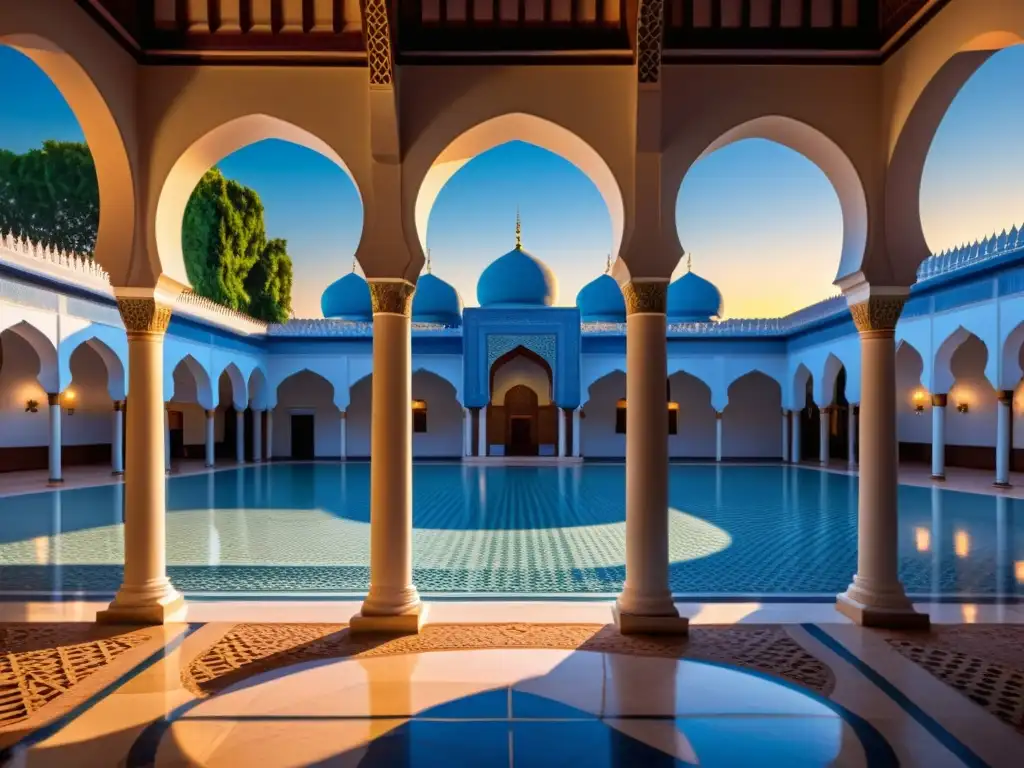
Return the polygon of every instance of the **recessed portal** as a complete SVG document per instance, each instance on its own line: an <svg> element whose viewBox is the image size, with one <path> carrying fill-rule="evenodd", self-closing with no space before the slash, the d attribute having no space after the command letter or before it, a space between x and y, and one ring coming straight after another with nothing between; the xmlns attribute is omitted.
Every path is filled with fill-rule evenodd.
<svg viewBox="0 0 1024 768"><path fill-rule="evenodd" d="M487 412L487 439L491 455L522 456L556 456L558 437L558 409L552 402L552 371L548 362L534 352L522 346L518 346L496 360L491 369L490 380L490 402Z"/></svg>

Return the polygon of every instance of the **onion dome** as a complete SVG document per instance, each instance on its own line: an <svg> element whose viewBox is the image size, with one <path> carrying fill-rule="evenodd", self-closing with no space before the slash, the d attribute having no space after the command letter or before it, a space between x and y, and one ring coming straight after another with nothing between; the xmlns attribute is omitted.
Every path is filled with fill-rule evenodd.
<svg viewBox="0 0 1024 768"><path fill-rule="evenodd" d="M582 322L601 322L620 323L625 322L626 314L624 296L616 280L610 276L611 260L609 256L606 272L583 287L577 295L576 304L580 311Z"/></svg>
<svg viewBox="0 0 1024 768"><path fill-rule="evenodd" d="M461 298L455 288L446 282L432 275L430 255L428 251L426 267L427 272L419 277L413 299L412 310L412 320L418 322L438 323L448 326L460 326L463 305Z"/></svg>
<svg viewBox="0 0 1024 768"><path fill-rule="evenodd" d="M517 212L515 248L490 264L484 271L477 284L477 297L480 307L518 306L552 306L557 297L557 280L549 268L542 262L522 249L520 220Z"/></svg>
<svg viewBox="0 0 1024 768"><path fill-rule="evenodd" d="M321 309L325 318L330 318L354 321L372 321L372 309L369 289L366 280L355 272L355 263L353 263L353 271L339 279L326 288L321 297Z"/></svg>
<svg viewBox="0 0 1024 768"><path fill-rule="evenodd" d="M667 322L706 322L719 317L724 313L724 306L720 292L713 284L691 271L692 263L688 260L687 273L669 285L667 301Z"/></svg>

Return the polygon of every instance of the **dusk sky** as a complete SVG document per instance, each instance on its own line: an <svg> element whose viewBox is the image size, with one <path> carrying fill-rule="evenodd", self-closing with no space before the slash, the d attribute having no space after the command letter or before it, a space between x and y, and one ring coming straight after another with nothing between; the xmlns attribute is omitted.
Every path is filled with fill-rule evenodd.
<svg viewBox="0 0 1024 768"><path fill-rule="evenodd" d="M719 285L729 317L758 317L783 315L837 292L832 284L841 251L842 225L838 201L827 179L812 163L784 146L750 139L719 150L693 167L685 178L675 209L681 240L693 257L694 270ZM608 212L594 185L575 166L537 147L514 141L483 154L462 168L441 192L431 215L427 236L436 275L454 284L469 307L476 304L476 279L489 262L512 248L516 206L521 209L524 247L552 267L559 280L558 304L573 305L577 291L602 271L612 242ZM921 194L921 208L928 244L936 251L1024 222L1024 143L1020 139L1024 113L1024 45L998 53L968 82L945 118L928 158ZM361 203L351 180L331 162L306 148L270 140L242 149L218 164L226 175L256 189L265 204L268 236L286 238L297 276L292 306L299 317L320 317L319 297L326 285L350 270L362 223ZM0 117L0 147L19 152L39 146L44 139L82 140L81 130L59 92L35 65L13 50L0 45L0 75L7 107Z"/></svg>

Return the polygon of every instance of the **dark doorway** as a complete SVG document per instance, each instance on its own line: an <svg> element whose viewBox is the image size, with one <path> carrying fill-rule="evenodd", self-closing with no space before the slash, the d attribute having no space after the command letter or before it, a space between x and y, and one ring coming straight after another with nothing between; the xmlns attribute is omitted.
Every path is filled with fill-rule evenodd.
<svg viewBox="0 0 1024 768"><path fill-rule="evenodd" d="M820 421L821 415L813 397L813 379L808 377L805 391L804 406L799 413L801 434L801 454L798 460L806 460L817 461L820 455L819 449L820 445Z"/></svg>
<svg viewBox="0 0 1024 768"><path fill-rule="evenodd" d="M516 385L509 389L505 398L505 410L507 415L506 454L517 456L535 456L539 454L538 441L538 421L539 411L537 394L526 385Z"/></svg>
<svg viewBox="0 0 1024 768"><path fill-rule="evenodd" d="M314 416L310 414L292 414L291 419L291 458L296 459L314 459Z"/></svg>
<svg viewBox="0 0 1024 768"><path fill-rule="evenodd" d="M531 455L536 455L537 449L532 440L532 418L525 416L512 416L510 420L510 427L509 444L507 450L508 455L518 456Z"/></svg>
<svg viewBox="0 0 1024 768"><path fill-rule="evenodd" d="M173 459L185 459L184 433L184 420L182 411L168 411L168 424L170 436L170 457Z"/></svg>

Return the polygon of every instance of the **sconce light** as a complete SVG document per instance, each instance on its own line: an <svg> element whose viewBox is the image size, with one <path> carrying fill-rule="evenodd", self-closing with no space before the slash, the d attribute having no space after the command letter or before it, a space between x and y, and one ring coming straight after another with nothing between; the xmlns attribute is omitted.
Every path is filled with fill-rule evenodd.
<svg viewBox="0 0 1024 768"><path fill-rule="evenodd" d="M965 414L969 413L969 404L965 401L960 401L957 406L957 411L960 413Z"/></svg>
<svg viewBox="0 0 1024 768"><path fill-rule="evenodd" d="M69 389L64 392L63 396L64 406L66 409L69 416L74 415L75 408L76 394L74 391Z"/></svg>
<svg viewBox="0 0 1024 768"><path fill-rule="evenodd" d="M31 413L38 413L39 402L33 399L28 399L26 403L25 411Z"/></svg>
<svg viewBox="0 0 1024 768"><path fill-rule="evenodd" d="M965 531L959 530L954 533L954 552L957 557L961 558L965 558L969 555L970 547L970 535Z"/></svg>
<svg viewBox="0 0 1024 768"><path fill-rule="evenodd" d="M924 404L926 400L926 393L921 389L917 389L913 395L913 400L915 408L915 415L921 415L924 410Z"/></svg>
<svg viewBox="0 0 1024 768"><path fill-rule="evenodd" d="M918 527L914 529L915 537L915 545L918 552L928 552L930 548L930 531L926 528L922 527Z"/></svg>
<svg viewBox="0 0 1024 768"><path fill-rule="evenodd" d="M1015 562L1014 569L1016 581L1021 584L1024 584L1024 560L1020 560Z"/></svg>

